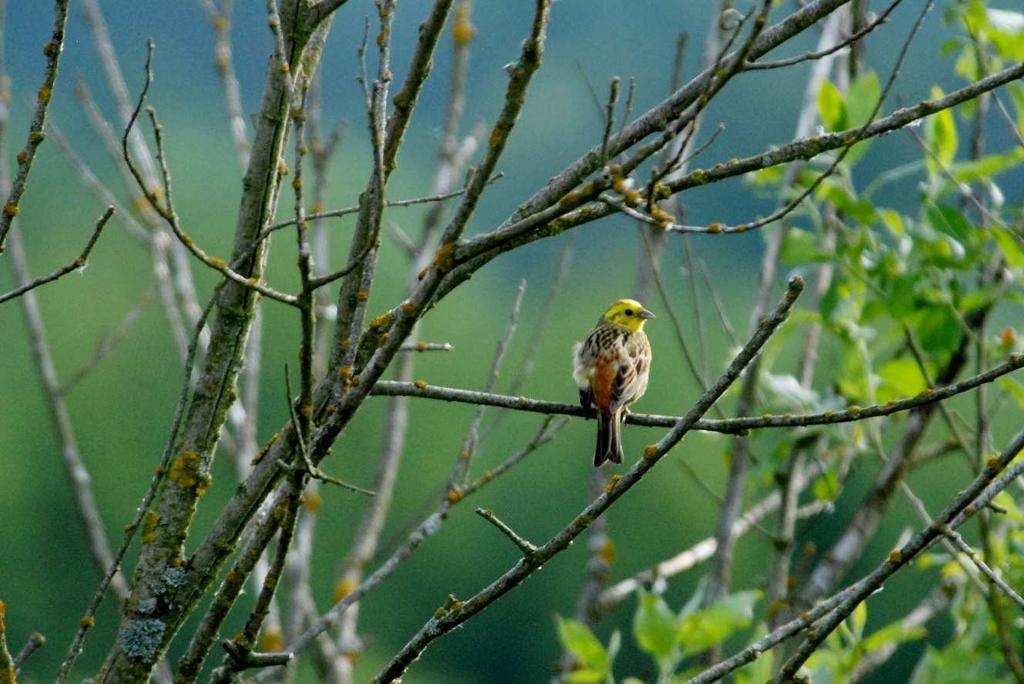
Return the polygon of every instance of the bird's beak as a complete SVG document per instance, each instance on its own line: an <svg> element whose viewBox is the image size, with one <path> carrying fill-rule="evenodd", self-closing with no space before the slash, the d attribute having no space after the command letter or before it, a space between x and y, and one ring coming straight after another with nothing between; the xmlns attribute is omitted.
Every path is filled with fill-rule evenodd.
<svg viewBox="0 0 1024 684"><path fill-rule="evenodd" d="M656 318L655 314L650 311L646 309L643 309L640 314L640 318L647 320Z"/></svg>

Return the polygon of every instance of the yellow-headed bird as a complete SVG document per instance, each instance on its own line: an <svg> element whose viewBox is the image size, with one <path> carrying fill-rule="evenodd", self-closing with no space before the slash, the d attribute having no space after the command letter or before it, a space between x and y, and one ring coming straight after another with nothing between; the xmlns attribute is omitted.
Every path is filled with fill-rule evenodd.
<svg viewBox="0 0 1024 684"><path fill-rule="evenodd" d="M606 461L621 463L623 459L619 425L625 417L628 405L640 398L647 388L652 355L648 339L643 330L645 322L655 316L633 299L620 299L610 306L584 341L574 346L574 379L579 389L580 402L584 409L597 411L598 433L593 465L600 466Z"/></svg>

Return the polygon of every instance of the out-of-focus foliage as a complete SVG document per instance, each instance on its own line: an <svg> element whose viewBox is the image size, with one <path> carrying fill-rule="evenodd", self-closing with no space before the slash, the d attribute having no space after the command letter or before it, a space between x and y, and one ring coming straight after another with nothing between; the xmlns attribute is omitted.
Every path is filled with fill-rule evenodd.
<svg viewBox="0 0 1024 684"><path fill-rule="evenodd" d="M760 592L746 591L728 596L704 608L699 608L702 592L698 592L677 612L673 611L662 597L649 591L640 591L633 621L633 637L638 648L651 659L658 684L687 679L686 662L718 645L752 624ZM575 658L574 668L564 676L569 682L591 682L614 681L612 665L621 645L621 633L614 632L606 648L585 624L558 616L558 635L562 646ZM628 677L624 682L644 681Z"/></svg>

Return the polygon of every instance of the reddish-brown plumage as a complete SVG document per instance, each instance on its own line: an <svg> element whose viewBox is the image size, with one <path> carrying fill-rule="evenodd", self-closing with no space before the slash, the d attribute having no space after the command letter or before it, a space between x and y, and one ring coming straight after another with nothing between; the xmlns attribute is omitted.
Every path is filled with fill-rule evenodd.
<svg viewBox="0 0 1024 684"><path fill-rule="evenodd" d="M600 354L594 364L594 375L590 382L590 387L592 394L592 403L595 408L601 411L610 412L614 399L614 391L615 379L619 371L618 356L610 354Z"/></svg>

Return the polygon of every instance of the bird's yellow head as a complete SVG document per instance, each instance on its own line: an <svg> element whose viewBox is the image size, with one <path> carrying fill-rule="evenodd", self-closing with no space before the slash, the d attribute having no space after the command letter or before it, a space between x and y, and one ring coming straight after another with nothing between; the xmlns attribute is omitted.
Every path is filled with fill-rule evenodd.
<svg viewBox="0 0 1024 684"><path fill-rule="evenodd" d="M646 309L637 301L630 299L620 299L613 303L602 316L601 322L625 328L633 332L641 331L646 321L655 317L653 313Z"/></svg>

